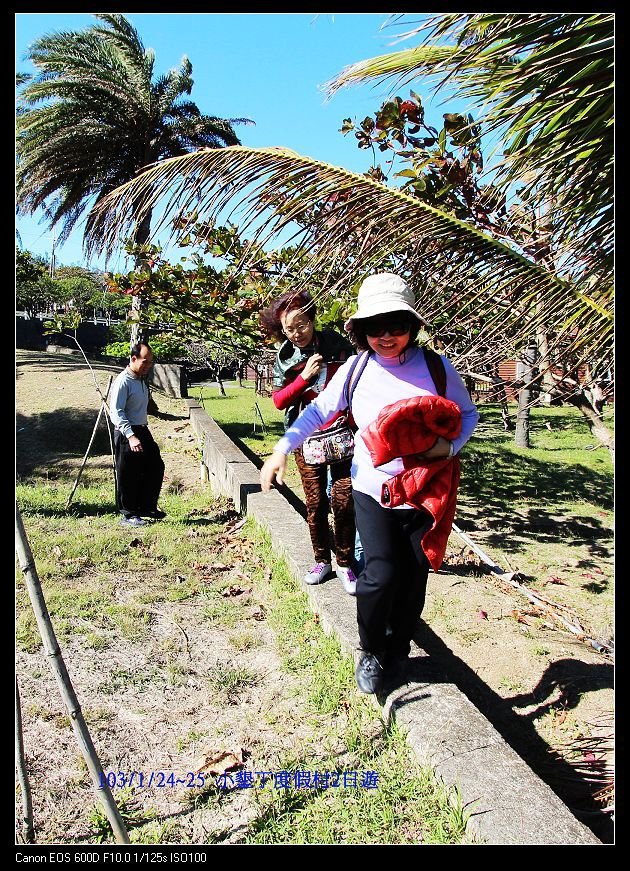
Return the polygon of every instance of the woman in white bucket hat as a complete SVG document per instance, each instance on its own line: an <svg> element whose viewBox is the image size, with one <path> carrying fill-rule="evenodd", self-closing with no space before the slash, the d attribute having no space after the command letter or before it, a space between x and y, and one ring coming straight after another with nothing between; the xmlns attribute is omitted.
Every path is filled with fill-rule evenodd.
<svg viewBox="0 0 630 871"><path fill-rule="evenodd" d="M363 545L365 565L357 581L357 613L360 653L355 673L358 689L365 693L377 693L386 672L398 677L407 660L413 634L423 607L429 568L439 569L453 517L459 473L458 453L470 437L480 417L462 379L450 361L418 345L417 337L424 320L416 310L413 291L401 277L390 272L367 276L359 290L356 309L345 325L363 357L349 378L354 357L344 363L325 388L292 423L261 470L261 488L268 492L275 478L282 483L287 455L335 413L346 408L350 396L350 409L357 426L351 473L357 528Z"/></svg>

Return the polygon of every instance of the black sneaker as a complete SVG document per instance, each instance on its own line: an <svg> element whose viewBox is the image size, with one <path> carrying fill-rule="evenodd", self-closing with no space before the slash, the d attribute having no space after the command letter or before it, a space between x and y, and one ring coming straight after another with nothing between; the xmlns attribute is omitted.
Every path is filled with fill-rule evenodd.
<svg viewBox="0 0 630 871"><path fill-rule="evenodd" d="M355 677L357 686L360 691L367 694L376 693L380 686L383 674L383 668L376 656L370 653L364 653L358 663L355 670Z"/></svg>
<svg viewBox="0 0 630 871"><path fill-rule="evenodd" d="M146 517L147 516L152 519L156 520L160 520L166 517L166 512L156 509L147 513Z"/></svg>

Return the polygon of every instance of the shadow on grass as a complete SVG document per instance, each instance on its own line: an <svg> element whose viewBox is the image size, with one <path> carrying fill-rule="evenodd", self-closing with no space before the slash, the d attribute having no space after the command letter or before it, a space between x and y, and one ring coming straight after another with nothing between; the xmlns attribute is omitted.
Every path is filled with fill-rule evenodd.
<svg viewBox="0 0 630 871"><path fill-rule="evenodd" d="M599 786L583 776L551 747L537 732L534 723L537 718L554 710L559 713L576 706L585 693L613 687L614 665L607 663L588 664L578 660L562 659L550 664L532 692L504 699L488 686L471 667L458 657L422 619L413 640L429 656L411 658L405 678L422 683L447 681L454 683L494 727L508 744L556 794L570 809L572 813L604 843L613 843L613 824L609 815L603 812L594 795ZM521 714L512 709L537 704L535 711ZM403 681L399 680L383 688L388 692ZM398 702L398 707L406 703L404 695Z"/></svg>
<svg viewBox="0 0 630 871"><path fill-rule="evenodd" d="M613 507L613 476L596 472L585 467L560 463L554 465L538 461L534 458L515 454L508 451L483 451L471 441L466 447L462 457L462 473L460 492L462 498L471 499L491 515L517 501L535 501L542 507L556 500L585 501L610 511Z"/></svg>
<svg viewBox="0 0 630 871"><path fill-rule="evenodd" d="M79 410L73 407L68 407L29 416L18 413L16 417L16 470L19 477L34 475L50 476L50 470L55 464L65 460L82 460L88 447L98 416L98 410ZM111 466L111 449L105 418L101 415L88 460L91 465L95 462ZM67 470L64 474L68 478Z"/></svg>
<svg viewBox="0 0 630 871"><path fill-rule="evenodd" d="M221 428L258 470L262 467L264 460L241 440L241 436L252 437L252 426L238 423L220 425ZM279 485L275 483L276 487L296 512L306 520L306 507L302 499L291 489L285 484ZM267 429L277 440L284 434L284 428L282 422L267 425Z"/></svg>
<svg viewBox="0 0 630 871"><path fill-rule="evenodd" d="M240 442L244 438L259 438L262 440L263 435L259 435L262 428L260 424L257 424L255 432L253 422L228 422L220 425L223 430L232 440ZM282 421L273 421L265 424L266 437L273 438L274 443L284 435L284 427Z"/></svg>

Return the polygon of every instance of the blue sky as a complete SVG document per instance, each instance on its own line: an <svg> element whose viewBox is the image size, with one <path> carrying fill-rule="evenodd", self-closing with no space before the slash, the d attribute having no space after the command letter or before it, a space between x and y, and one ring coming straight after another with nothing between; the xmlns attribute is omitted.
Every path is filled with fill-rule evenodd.
<svg viewBox="0 0 630 871"><path fill-rule="evenodd" d="M321 86L350 63L394 50L397 29L385 26L390 13L225 13L128 13L128 17L139 33L146 48L156 50L155 75L165 73L187 55L193 66L194 87L191 96L203 113L224 117L247 117L256 122L255 126L238 125L235 129L244 146L284 146L303 154L362 173L370 166L371 151L360 151L352 134L345 137L338 132L344 117L360 120L374 112L391 93L387 85L366 85L344 88L327 101ZM33 72L33 67L23 59L29 43L49 32L82 29L97 22L92 14L52 14L35 12L16 14L16 71ZM37 217L17 220L22 246L36 254L51 254L52 234ZM57 263L86 265L82 254L80 230L75 230L64 246L56 248ZM428 123L439 127L445 107L429 100L429 93L418 80L411 87L425 99ZM109 269L124 269L123 256L109 263ZM397 91L403 99L409 95L409 85ZM91 265L102 268L103 263L95 260Z"/></svg>

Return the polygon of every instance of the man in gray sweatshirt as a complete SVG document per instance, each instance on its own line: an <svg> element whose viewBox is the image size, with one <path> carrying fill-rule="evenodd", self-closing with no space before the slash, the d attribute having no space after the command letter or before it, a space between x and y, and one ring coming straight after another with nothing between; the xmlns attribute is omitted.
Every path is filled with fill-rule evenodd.
<svg viewBox="0 0 630 871"><path fill-rule="evenodd" d="M129 365L115 378L110 396L110 414L115 427L115 453L117 474L118 506L122 516L121 525L131 527L145 526L144 516L158 521L166 515L158 507L158 499L162 485L165 467L159 449L147 425L149 392L145 379L153 365L153 352L148 344L141 342L131 346Z"/></svg>

